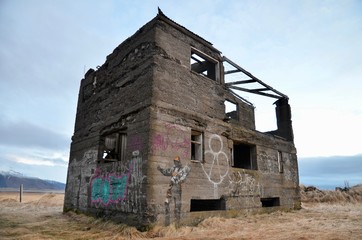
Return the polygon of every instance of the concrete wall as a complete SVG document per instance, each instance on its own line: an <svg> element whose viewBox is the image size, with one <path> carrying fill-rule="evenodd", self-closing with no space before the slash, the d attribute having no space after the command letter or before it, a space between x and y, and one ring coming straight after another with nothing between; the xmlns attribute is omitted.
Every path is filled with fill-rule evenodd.
<svg viewBox="0 0 362 240"><path fill-rule="evenodd" d="M226 210L232 210L256 208L262 207L261 199L278 198L279 205L286 208L293 208L299 205L298 182L298 172L296 150L293 143L274 136L255 131L254 108L232 96L219 82L197 74L190 69L190 62L191 46L204 52L216 59L220 59L219 53L166 24L159 24L156 29L156 45L162 49L163 55L154 56L156 66L154 74L153 96L151 114L150 150L148 175L149 191L148 197L159 222L163 221L165 214L164 202L169 187L170 179L164 176L157 170L157 165L165 168L172 167L174 156L180 156L183 165L189 166L191 170L182 186L181 210L182 220L190 222L192 218L197 218L204 213L190 213L191 201L199 199L211 200L225 199ZM241 142L256 145L257 170L251 170L231 167L233 142ZM200 162L191 161L191 137L192 129L201 132L203 136L204 159ZM229 99L238 104L239 119L225 122L224 99ZM283 172L279 171L278 152L282 153Z"/></svg>
<svg viewBox="0 0 362 240"><path fill-rule="evenodd" d="M147 180L146 173L147 167L150 107L151 103L153 72L153 55L158 51L154 42L154 32L151 22L118 47L107 57L107 61L97 70L89 70L81 82L74 134L72 140L65 199L64 210L78 210L100 216L108 216L121 221L127 220L131 224L137 224L147 220L145 216L147 211L146 192L145 188ZM127 135L127 141L125 157L122 161L108 162L102 162L103 154L101 146L104 141L104 136L114 132L121 132Z"/></svg>
<svg viewBox="0 0 362 240"><path fill-rule="evenodd" d="M88 71L81 83L78 104L74 135L72 141L64 207L65 211L76 210L110 218L141 227L156 223L166 223L170 220L179 223L191 223L216 213L226 214L243 209L260 209L268 199L278 199L278 206L292 208L299 204L298 184L298 172L296 152L293 142L272 135L255 131L254 107L234 97L223 84L221 55L211 44L162 16L158 16L143 27L134 35L118 46L99 69ZM219 62L220 75L214 80L192 71L190 65L191 49L196 49ZM107 162L103 157L103 150L106 136L115 132L119 132L127 135L126 153L122 161ZM253 146L257 168L253 170L232 166L234 145L240 143ZM182 165L187 167L177 170L185 175L179 179L183 183L177 183L180 199L175 195L169 198L172 175L165 176L161 169L173 168L175 155L180 157ZM202 158L197 161L193 160L193 135L195 131L202 136ZM238 119L226 119L224 100L230 100L238 105ZM219 210L215 211L200 212L200 203ZM166 199L175 200L177 205L164 203ZM284 167L280 172L280 161Z"/></svg>

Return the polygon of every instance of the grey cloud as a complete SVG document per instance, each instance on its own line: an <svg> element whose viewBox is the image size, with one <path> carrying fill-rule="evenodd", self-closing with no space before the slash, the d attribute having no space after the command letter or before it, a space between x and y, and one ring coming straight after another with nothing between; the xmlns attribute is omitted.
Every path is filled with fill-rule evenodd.
<svg viewBox="0 0 362 240"><path fill-rule="evenodd" d="M70 143L70 139L66 136L51 130L41 127L29 122L11 122L7 123L3 121L0 121L0 144L3 145L13 146L20 147L39 147L43 148L63 150L68 148Z"/></svg>
<svg viewBox="0 0 362 240"><path fill-rule="evenodd" d="M354 174L361 173L362 167L362 155L357 155L353 156L337 156L325 157L321 157L299 158L299 165L300 171L308 175L316 175L347 174Z"/></svg>
<svg viewBox="0 0 362 240"><path fill-rule="evenodd" d="M332 189L337 186L342 186L346 180L351 186L362 183L362 155L356 155L354 156L339 156L323 157L319 157L299 158L299 169L300 181L302 184L319 186L319 187Z"/></svg>

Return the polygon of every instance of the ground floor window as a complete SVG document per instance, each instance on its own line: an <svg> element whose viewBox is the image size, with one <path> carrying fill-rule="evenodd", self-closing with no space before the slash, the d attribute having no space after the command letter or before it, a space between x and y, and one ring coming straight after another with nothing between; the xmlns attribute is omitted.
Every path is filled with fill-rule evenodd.
<svg viewBox="0 0 362 240"><path fill-rule="evenodd" d="M103 162L108 162L121 161L125 160L126 149L127 143L127 137L126 133L118 132L114 133L112 133L107 135L103 137L101 142L102 154L102 158Z"/></svg>
<svg viewBox="0 0 362 240"><path fill-rule="evenodd" d="M226 204L225 199L221 198L219 199L191 199L190 210L191 212L200 211L211 211L222 210L226 210Z"/></svg>
<svg viewBox="0 0 362 240"><path fill-rule="evenodd" d="M260 199L262 204L262 207L271 207L280 206L280 198L278 197L273 197L271 198L262 198Z"/></svg>

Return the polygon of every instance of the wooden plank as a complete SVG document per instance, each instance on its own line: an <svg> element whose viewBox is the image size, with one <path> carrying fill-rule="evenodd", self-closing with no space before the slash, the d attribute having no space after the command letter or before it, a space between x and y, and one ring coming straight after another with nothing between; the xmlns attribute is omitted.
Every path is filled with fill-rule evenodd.
<svg viewBox="0 0 362 240"><path fill-rule="evenodd" d="M270 97L278 99L280 98L280 96L272 94L260 92L256 92L249 89L239 87L231 86L229 88L233 89L247 92L261 95Z"/></svg>
<svg viewBox="0 0 362 240"><path fill-rule="evenodd" d="M239 84L243 84L252 83L256 82L256 80L251 79L249 80L243 80L227 83L225 83L226 86L230 86Z"/></svg>
<svg viewBox="0 0 362 240"><path fill-rule="evenodd" d="M231 65L245 74L253 79L257 79L256 80L258 79L252 75L252 74L241 67L229 59L227 57L223 56L224 61L228 62Z"/></svg>
<svg viewBox="0 0 362 240"><path fill-rule="evenodd" d="M191 59L192 59L199 63L202 63L202 61L201 61L193 56L194 55L191 55Z"/></svg>
<svg viewBox="0 0 362 240"><path fill-rule="evenodd" d="M276 90L270 86L266 84L254 76L249 72L244 69L229 59L227 57L223 56L223 60L225 61L251 78L266 88L267 88L271 91L279 95L277 98L284 98L288 99L288 96ZM251 92L253 93L260 94L260 95L269 96L275 98L276 95L271 94L267 94L263 93L262 95L260 92ZM250 90L246 88L247 92L250 92ZM242 90L240 91L244 91L246 90Z"/></svg>
<svg viewBox="0 0 362 240"><path fill-rule="evenodd" d="M225 72L224 74L227 75L225 74L230 74L234 73L241 72L240 70L236 69L234 70L230 70Z"/></svg>
<svg viewBox="0 0 362 240"><path fill-rule="evenodd" d="M258 92L263 91L267 91L271 89L265 88L260 88L258 89L250 89L253 91Z"/></svg>
<svg viewBox="0 0 362 240"><path fill-rule="evenodd" d="M234 95L234 96L250 105L250 106L254 106L253 103L249 102L249 101L242 97L238 94L233 91L229 88L228 91Z"/></svg>

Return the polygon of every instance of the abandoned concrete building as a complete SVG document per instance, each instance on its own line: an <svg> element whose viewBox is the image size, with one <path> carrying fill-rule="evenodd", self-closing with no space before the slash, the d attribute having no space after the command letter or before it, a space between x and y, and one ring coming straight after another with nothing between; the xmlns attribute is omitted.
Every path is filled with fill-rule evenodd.
<svg viewBox="0 0 362 240"><path fill-rule="evenodd" d="M160 11L155 17L117 47L97 70L90 69L81 80L74 133L72 139L64 205L64 211L77 211L100 217L106 217L141 228L156 224L193 224L211 215L226 216L244 211L253 212L277 209L294 209L300 206L298 169L288 97L263 82L226 57L209 42L170 19ZM275 105L277 129L269 132L260 132L255 129L254 105L245 99L241 93L256 94L276 99ZM247 79L229 81L227 77L241 72Z"/></svg>

